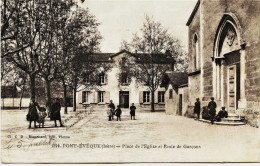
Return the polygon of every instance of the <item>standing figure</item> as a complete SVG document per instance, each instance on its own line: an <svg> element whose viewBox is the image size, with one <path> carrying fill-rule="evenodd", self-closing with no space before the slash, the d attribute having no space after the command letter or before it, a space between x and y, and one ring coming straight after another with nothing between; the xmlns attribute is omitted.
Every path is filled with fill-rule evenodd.
<svg viewBox="0 0 260 166"><path fill-rule="evenodd" d="M121 116L122 112L119 105L118 104L116 111L115 109L115 113L117 117L117 121L120 120L121 122Z"/></svg>
<svg viewBox="0 0 260 166"><path fill-rule="evenodd" d="M112 110L112 116L111 117L113 121L114 118L113 117L115 114L115 106L112 100L110 100L109 106Z"/></svg>
<svg viewBox="0 0 260 166"><path fill-rule="evenodd" d="M45 117L47 116L46 109L44 107L40 107L39 112L39 117L37 121L39 124L39 129L41 124L42 124L42 129L44 126Z"/></svg>
<svg viewBox="0 0 260 166"><path fill-rule="evenodd" d="M27 116L27 121L29 121L29 130L31 127L31 122L34 121L34 128L38 128L36 126L36 121L37 121L39 117L37 109L37 106L39 110L40 107L37 102L33 101L30 101L29 108Z"/></svg>
<svg viewBox="0 0 260 166"><path fill-rule="evenodd" d="M200 108L201 110L199 98L197 98L195 103L194 112L195 113L196 113L199 120L200 117Z"/></svg>
<svg viewBox="0 0 260 166"><path fill-rule="evenodd" d="M214 102L214 97L211 97L211 101L208 103L208 107L210 114L211 118L210 116L211 120L212 125L213 124L215 115L216 115L216 109L217 105L215 101Z"/></svg>
<svg viewBox="0 0 260 166"><path fill-rule="evenodd" d="M55 127L57 127L56 119L57 120L59 120L61 128L63 125L61 121L61 114L60 116L61 105L58 98L57 100L56 98L56 102L52 105L50 115L50 120L54 120L55 123Z"/></svg>
<svg viewBox="0 0 260 166"><path fill-rule="evenodd" d="M112 119L112 110L108 104L107 109L108 122L109 121L113 120Z"/></svg>
<svg viewBox="0 0 260 166"><path fill-rule="evenodd" d="M216 119L218 122L221 121L222 118L227 118L228 116L228 112L226 111L224 105L220 111L219 110L217 117L216 115Z"/></svg>
<svg viewBox="0 0 260 166"><path fill-rule="evenodd" d="M131 119L132 121L132 117L135 121L135 113L136 107L135 107L133 102L131 108L130 106L130 111Z"/></svg>

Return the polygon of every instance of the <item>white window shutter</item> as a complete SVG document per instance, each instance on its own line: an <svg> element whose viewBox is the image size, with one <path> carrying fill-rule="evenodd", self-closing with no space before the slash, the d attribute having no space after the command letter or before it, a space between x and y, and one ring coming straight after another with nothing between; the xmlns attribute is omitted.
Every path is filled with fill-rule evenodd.
<svg viewBox="0 0 260 166"><path fill-rule="evenodd" d="M139 91L139 103L143 103L143 91Z"/></svg>
<svg viewBox="0 0 260 166"><path fill-rule="evenodd" d="M158 99L159 93L158 95L159 91L155 91L154 94L154 103L158 103ZM152 101L151 100L151 102L152 102Z"/></svg>
<svg viewBox="0 0 260 166"><path fill-rule="evenodd" d="M110 101L110 92L109 91L105 91L104 94L104 101L105 103L109 103Z"/></svg>
<svg viewBox="0 0 260 166"><path fill-rule="evenodd" d="M82 91L79 91L77 96L78 98L79 103L81 104L83 100L83 95Z"/></svg>
<svg viewBox="0 0 260 166"><path fill-rule="evenodd" d="M104 74L104 84L108 84L108 78L107 74Z"/></svg>
<svg viewBox="0 0 260 166"><path fill-rule="evenodd" d="M98 93L99 92L95 91L93 93L93 99L94 103L98 103Z"/></svg>

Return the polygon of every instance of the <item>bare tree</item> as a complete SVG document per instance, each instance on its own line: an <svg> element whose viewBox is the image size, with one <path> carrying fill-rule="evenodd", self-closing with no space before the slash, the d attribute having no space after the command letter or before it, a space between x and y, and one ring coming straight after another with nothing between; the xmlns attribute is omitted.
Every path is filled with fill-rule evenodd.
<svg viewBox="0 0 260 166"><path fill-rule="evenodd" d="M130 77L134 77L138 83L148 86L151 93L151 111L154 112L154 94L158 87L160 86L162 78L166 71L173 70L177 59L181 59L181 57L185 55L179 40L170 35L166 29L160 23L155 21L151 17L146 16L145 21L141 29L141 34L134 34L131 42L123 41L121 45L121 49L129 50L134 55L135 59L134 63L124 63L128 66L121 66L121 73L127 73Z"/></svg>
<svg viewBox="0 0 260 166"><path fill-rule="evenodd" d="M34 41L33 39L31 40L24 41L22 45L17 45L13 44L15 41L18 35L19 31L24 30L24 24L21 23L23 19L23 15L25 19L28 11L22 9L26 7L28 8L29 1L27 0L17 0L11 1L3 0L1 6L1 46L2 44L1 57L3 58L9 55L14 54L32 45Z"/></svg>

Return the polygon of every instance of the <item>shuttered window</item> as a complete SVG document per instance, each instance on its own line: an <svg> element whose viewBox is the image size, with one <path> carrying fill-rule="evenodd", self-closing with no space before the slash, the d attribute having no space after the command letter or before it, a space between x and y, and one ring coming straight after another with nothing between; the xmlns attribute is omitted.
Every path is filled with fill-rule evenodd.
<svg viewBox="0 0 260 166"><path fill-rule="evenodd" d="M151 102L150 101L150 92L148 91L144 91L143 94L143 103Z"/></svg>
<svg viewBox="0 0 260 166"><path fill-rule="evenodd" d="M83 91L82 94L82 103L88 102L88 95L87 91Z"/></svg>
<svg viewBox="0 0 260 166"><path fill-rule="evenodd" d="M163 91L159 91L158 94L158 101L159 103L163 103L164 101L164 96L165 92Z"/></svg>
<svg viewBox="0 0 260 166"><path fill-rule="evenodd" d="M99 102L104 102L104 91L99 91L98 96Z"/></svg>

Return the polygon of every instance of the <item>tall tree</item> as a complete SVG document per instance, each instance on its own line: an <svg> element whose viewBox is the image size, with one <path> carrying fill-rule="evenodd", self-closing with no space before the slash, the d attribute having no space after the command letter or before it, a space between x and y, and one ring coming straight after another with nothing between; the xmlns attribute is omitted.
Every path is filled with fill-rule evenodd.
<svg viewBox="0 0 260 166"><path fill-rule="evenodd" d="M99 46L101 38L102 38L98 30L98 26L99 24L96 19L95 16L90 13L88 9L85 9L77 7L76 10L71 13L70 17L67 21L66 25L62 33L63 41L65 45L61 46L63 54L63 59L62 63L67 63L68 67L60 65L59 67L59 71L64 87L64 91L66 90L66 86L70 86L73 90L73 111L76 111L76 93L81 85L82 79L83 81L82 75L83 71L90 70L92 68L88 62L89 58L86 58L87 61L82 62L81 57L88 57L95 52L99 50ZM65 96L65 91L64 94Z"/></svg>
<svg viewBox="0 0 260 166"><path fill-rule="evenodd" d="M129 67L121 66L121 73L126 73L132 77L136 78L136 82L142 85L147 85L151 93L151 111L154 112L154 94L158 87L160 86L162 78L167 70L174 70L173 66L178 58L184 56L184 51L183 51L179 40L175 38L162 26L160 22L156 22L150 17L146 16L145 20L141 29L141 33L139 34L137 33L133 35L132 41L128 42L124 40L121 45L121 49L124 49L132 52L135 57L135 63L127 63Z"/></svg>
<svg viewBox="0 0 260 166"><path fill-rule="evenodd" d="M47 109L48 115L50 114L51 106L51 84L57 77L58 64L58 60L60 60L59 56L62 56L60 40L59 40L61 33L60 34L61 29L63 29L66 24L67 18L69 17L70 9L75 5L74 1L61 0L59 1L50 1L49 5L49 9L48 13L49 13L48 28L50 36L50 37L45 39L45 52L40 52L40 54L44 54L42 56L48 57L48 61L47 62L43 67L39 74L44 80L45 90L46 107Z"/></svg>

